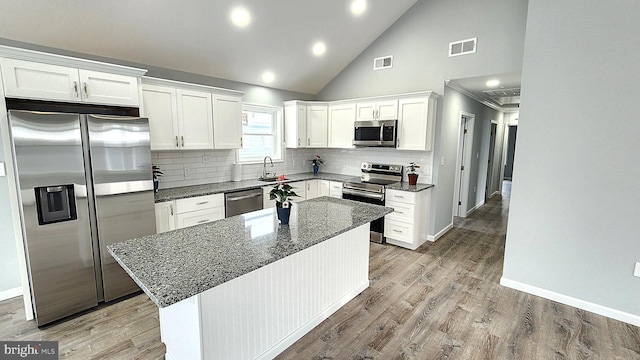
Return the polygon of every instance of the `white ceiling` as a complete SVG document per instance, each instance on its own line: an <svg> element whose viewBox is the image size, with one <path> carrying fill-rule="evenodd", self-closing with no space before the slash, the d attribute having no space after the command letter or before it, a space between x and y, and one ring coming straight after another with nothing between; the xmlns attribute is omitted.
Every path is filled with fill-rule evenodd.
<svg viewBox="0 0 640 360"><path fill-rule="evenodd" d="M507 110L511 110L519 108L520 100L521 76L521 72L512 72L514 73L497 74L461 79L449 80L448 85L453 88L464 92L468 95L473 97L477 100L483 102L488 105ZM490 80L499 80L498 86L488 86L486 82Z"/></svg>
<svg viewBox="0 0 640 360"><path fill-rule="evenodd" d="M319 91L371 43L413 5L418 0L369 0L365 13L355 18L350 11L350 0L192 0L186 1L164 0L60 0L56 1L28 0L0 0L0 37L13 40L177 70L264 86L261 77L263 72L270 69L275 75L275 81L267 86L313 94ZM244 5L252 15L252 22L245 30L234 27L229 19L230 10L237 5ZM318 59L311 52L313 42L323 40L327 46L326 54Z"/></svg>

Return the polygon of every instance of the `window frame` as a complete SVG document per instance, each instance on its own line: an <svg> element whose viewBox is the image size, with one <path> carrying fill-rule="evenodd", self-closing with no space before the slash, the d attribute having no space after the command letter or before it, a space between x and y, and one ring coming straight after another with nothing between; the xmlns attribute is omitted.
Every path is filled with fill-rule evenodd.
<svg viewBox="0 0 640 360"><path fill-rule="evenodd" d="M279 147L280 156L272 157L273 162L284 162L285 152L283 120L283 107L262 104L244 103L242 105L242 111L272 113L275 118L275 123L273 128L275 140L274 141L274 145ZM264 159L242 159L240 155L241 149L236 149L236 162L240 164L262 164ZM243 125L242 130L243 144L244 142L245 134Z"/></svg>

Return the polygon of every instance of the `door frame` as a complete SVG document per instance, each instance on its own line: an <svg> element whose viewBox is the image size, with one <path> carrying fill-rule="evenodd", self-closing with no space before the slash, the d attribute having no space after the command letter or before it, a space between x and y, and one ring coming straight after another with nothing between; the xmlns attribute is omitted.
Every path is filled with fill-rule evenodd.
<svg viewBox="0 0 640 360"><path fill-rule="evenodd" d="M470 175L471 163L473 144L473 139L476 114L460 111L459 119L459 127L458 146L456 162L456 170L453 206L453 216L466 217L467 215ZM461 169L464 164L466 172ZM465 127L467 131L465 136Z"/></svg>
<svg viewBox="0 0 640 360"><path fill-rule="evenodd" d="M495 150L497 142L498 123L496 120L492 119L490 123L490 130L489 145L486 174L487 174L485 184L485 202L492 197L494 193L493 188L494 175L495 163Z"/></svg>

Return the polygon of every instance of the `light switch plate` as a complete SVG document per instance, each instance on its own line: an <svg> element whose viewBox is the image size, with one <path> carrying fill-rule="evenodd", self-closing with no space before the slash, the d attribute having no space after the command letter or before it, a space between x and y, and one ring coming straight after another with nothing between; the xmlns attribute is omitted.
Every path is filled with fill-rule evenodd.
<svg viewBox="0 0 640 360"><path fill-rule="evenodd" d="M5 163L4 162L0 162L0 177L2 177L6 176L5 165Z"/></svg>
<svg viewBox="0 0 640 360"><path fill-rule="evenodd" d="M640 262L636 262L634 272L634 276L639 277L640 277Z"/></svg>

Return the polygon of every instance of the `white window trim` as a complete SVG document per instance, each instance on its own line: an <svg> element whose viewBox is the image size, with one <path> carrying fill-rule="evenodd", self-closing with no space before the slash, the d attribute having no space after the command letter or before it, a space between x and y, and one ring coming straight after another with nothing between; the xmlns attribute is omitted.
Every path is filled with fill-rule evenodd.
<svg viewBox="0 0 640 360"><path fill-rule="evenodd" d="M248 110L249 111L271 111L276 113L276 130L278 131L278 135L280 139L281 149L281 158L277 159L272 159L274 163L282 163L285 161L285 157L286 149L284 139L283 112L283 107L269 105L250 103L242 103L242 111ZM236 155L236 163L243 164L262 164L264 160L260 160L242 161L240 158L240 153L239 149L235 151ZM244 137L244 131L243 134Z"/></svg>

